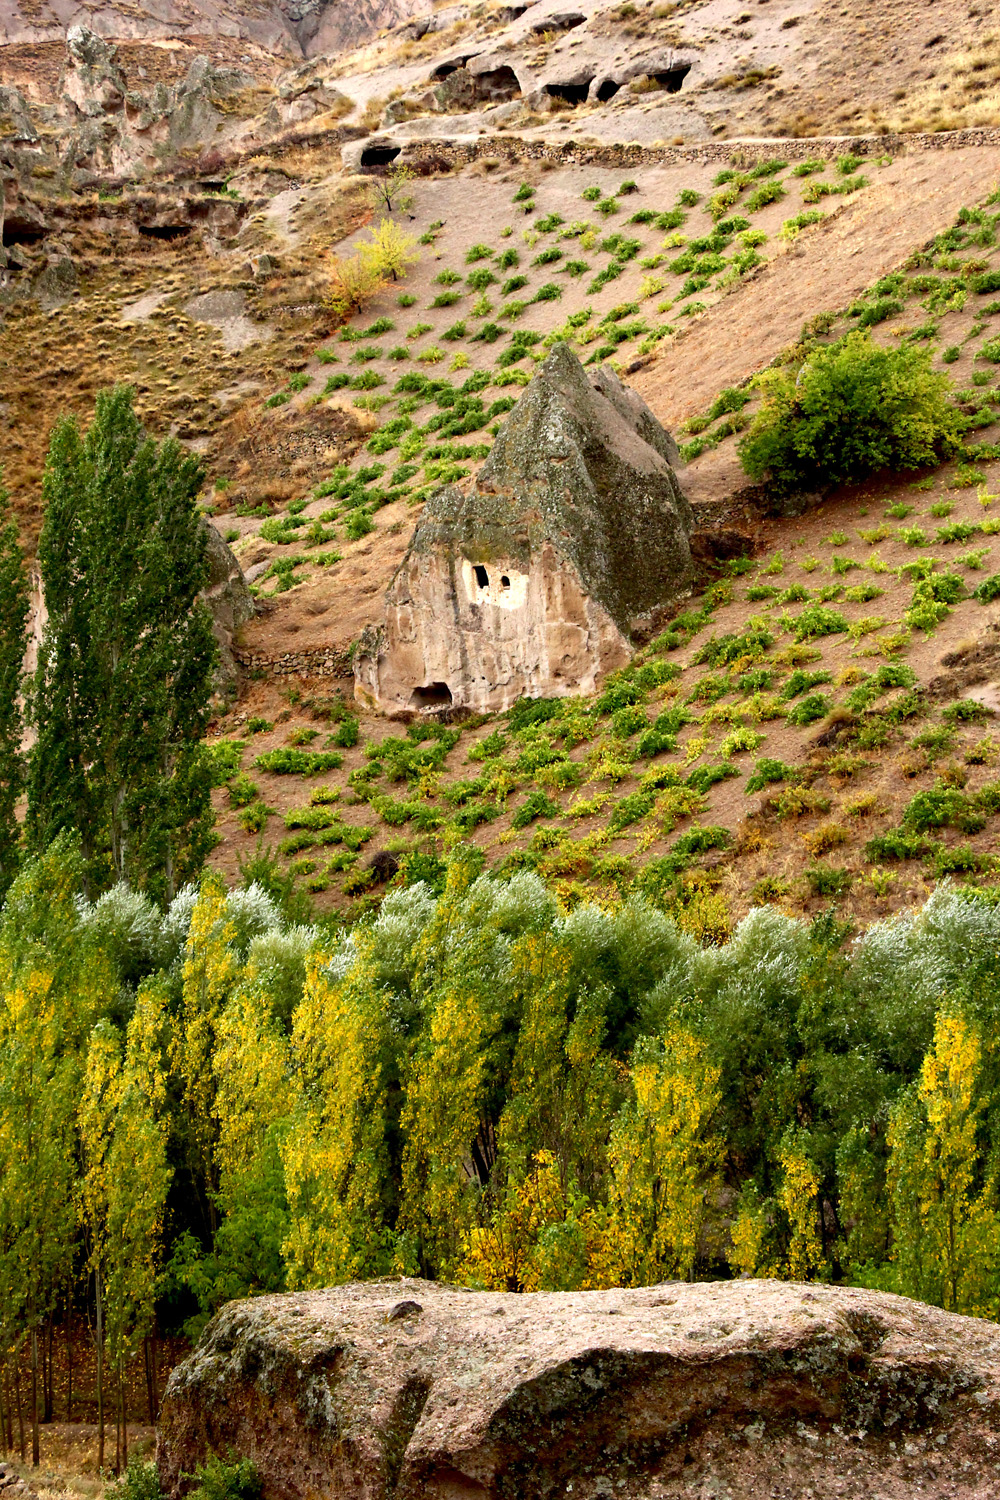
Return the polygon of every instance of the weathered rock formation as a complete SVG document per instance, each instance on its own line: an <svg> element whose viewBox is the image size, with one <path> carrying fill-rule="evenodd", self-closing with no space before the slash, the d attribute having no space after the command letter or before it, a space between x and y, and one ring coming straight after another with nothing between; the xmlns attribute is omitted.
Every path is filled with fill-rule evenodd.
<svg viewBox="0 0 1000 1500"><path fill-rule="evenodd" d="M204 525L207 541L206 553L209 572L203 596L212 614L213 629L219 652L215 681L216 692L225 697L233 696L237 686L237 664L233 651L234 639L239 629L254 615L254 604L238 560L215 526L206 521Z"/></svg>
<svg viewBox="0 0 1000 1500"><path fill-rule="evenodd" d="M171 1374L163 1407L157 1460L165 1493L176 1500L209 1450L250 1455L261 1473L265 1500L544 1500L557 1496L661 1500L686 1494L748 1500L769 1496L987 1497L1000 1484L1000 1328L901 1298L854 1289L772 1282L672 1283L643 1290L517 1295L447 1289L418 1280L369 1284L231 1303L211 1322L194 1354Z"/></svg>
<svg viewBox="0 0 1000 1500"><path fill-rule="evenodd" d="M430 499L407 553L387 592L384 624L365 633L355 658L357 696L388 712L458 705L477 710L503 710L521 696L553 696L592 692L605 675L630 660L630 632L689 586L692 570L689 542L692 514L674 475L677 447L640 398L603 367L590 381L567 344L558 343L503 425L489 457L469 491L447 486Z"/></svg>
<svg viewBox="0 0 1000 1500"><path fill-rule="evenodd" d="M349 5L335 4L333 0L157 0L157 4L135 5L126 0L94 0L85 7L70 4L50 6L37 4L37 0L0 0L0 44L58 41L82 12L96 32L122 40L221 36L247 39L276 53L301 56L349 50L368 41L381 29L401 24L428 8L428 0L359 0Z"/></svg>

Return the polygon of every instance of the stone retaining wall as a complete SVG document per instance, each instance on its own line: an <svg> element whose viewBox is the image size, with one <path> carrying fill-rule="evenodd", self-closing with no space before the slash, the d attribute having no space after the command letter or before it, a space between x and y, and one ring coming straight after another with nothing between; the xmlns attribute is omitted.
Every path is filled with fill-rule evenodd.
<svg viewBox="0 0 1000 1500"><path fill-rule="evenodd" d="M926 150L945 150L979 146L1000 148L1000 128L984 128L955 131L855 136L712 141L681 145L644 146L633 143L585 144L571 140L559 143L495 135L472 140L433 139L407 142L384 131L377 132L378 140L403 146L400 160L410 164L439 157L459 166L483 157L497 157L514 160L548 160L556 163L637 167L705 161L745 166L780 155L792 161L835 152L856 154L860 157L909 154Z"/></svg>
<svg viewBox="0 0 1000 1500"><path fill-rule="evenodd" d="M303 650L272 655L252 652L234 648L233 654L242 669L251 674L272 677L304 676L315 677L353 678L353 668L349 652L332 647Z"/></svg>

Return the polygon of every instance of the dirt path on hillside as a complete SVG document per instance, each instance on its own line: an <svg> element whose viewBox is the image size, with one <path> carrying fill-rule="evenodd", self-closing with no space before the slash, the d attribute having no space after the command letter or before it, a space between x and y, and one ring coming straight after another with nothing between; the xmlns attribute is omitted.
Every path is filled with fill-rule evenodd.
<svg viewBox="0 0 1000 1500"><path fill-rule="evenodd" d="M654 364L630 378L660 420L671 428L705 409L721 388L739 383L768 364L797 337L805 321L823 311L839 311L881 275L896 267L910 252L948 225L962 206L981 201L995 185L1000 172L1000 149L980 147L901 157L872 180L872 185L821 231L805 235L787 254L769 263L755 280L711 307L686 336L671 342Z"/></svg>

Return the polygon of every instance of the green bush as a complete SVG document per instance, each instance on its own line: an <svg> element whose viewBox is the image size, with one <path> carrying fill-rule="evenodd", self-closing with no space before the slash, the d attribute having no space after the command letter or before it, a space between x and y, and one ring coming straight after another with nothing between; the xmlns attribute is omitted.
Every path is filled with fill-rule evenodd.
<svg viewBox="0 0 1000 1500"><path fill-rule="evenodd" d="M347 518L344 529L348 540L357 541L373 531L375 527L369 511L362 508L353 510Z"/></svg>
<svg viewBox="0 0 1000 1500"><path fill-rule="evenodd" d="M246 742L241 740L221 740L206 748L212 787L222 787L228 780L239 772L243 752L246 747Z"/></svg>
<svg viewBox="0 0 1000 1500"><path fill-rule="evenodd" d="M197 1465L194 1476L197 1485L188 1493L192 1500L261 1500L262 1490L260 1477L254 1462L248 1458L236 1461L235 1454L230 1453L230 1463L225 1463L216 1455L210 1456L203 1465Z"/></svg>
<svg viewBox="0 0 1000 1500"><path fill-rule="evenodd" d="M541 790L536 790L530 794L525 802L516 812L512 821L512 827L519 829L523 829L536 819L542 817L557 817L562 809Z"/></svg>
<svg viewBox="0 0 1000 1500"><path fill-rule="evenodd" d="M1000 574L994 574L982 582L976 589L973 596L982 604L986 604L1000 597Z"/></svg>
<svg viewBox="0 0 1000 1500"><path fill-rule="evenodd" d="M258 787L246 773L240 771L229 783L229 796L230 804L235 807L245 807L257 799L259 792Z"/></svg>
<svg viewBox="0 0 1000 1500"><path fill-rule="evenodd" d="M919 834L908 834L900 830L890 830L887 834L876 836L865 845L864 855L867 862L874 863L912 859L922 857L932 849L931 841Z"/></svg>
<svg viewBox="0 0 1000 1500"><path fill-rule="evenodd" d="M804 727L824 717L829 711L831 705L828 697L818 692L807 696L787 712L786 720L789 725L799 727Z"/></svg>
<svg viewBox="0 0 1000 1500"><path fill-rule="evenodd" d="M255 801L248 806L241 808L237 815L237 820L242 830L249 834L260 834L266 826L271 810L263 801Z"/></svg>
<svg viewBox="0 0 1000 1500"><path fill-rule="evenodd" d="M932 828L950 825L959 827L963 832L972 833L979 831L985 824L986 818L974 801L958 788L939 786L916 793L903 813L903 825L921 834Z"/></svg>
<svg viewBox="0 0 1000 1500"><path fill-rule="evenodd" d="M757 760L754 772L744 790L749 795L764 789L768 785L780 782L795 782L799 780L799 771L796 767L790 766L775 758L764 757Z"/></svg>
<svg viewBox="0 0 1000 1500"><path fill-rule="evenodd" d="M785 493L855 480L881 469L900 470L919 468L957 450L964 419L948 398L950 383L945 375L931 371L929 353L912 345L890 350L874 344L865 332L852 332L833 345L810 352L798 369L781 368L766 372L759 381L764 401L738 448L745 471L757 481L769 477L774 489Z"/></svg>
<svg viewBox="0 0 1000 1500"><path fill-rule="evenodd" d="M847 632L848 623L844 616L820 604L811 604L804 609L795 621L795 639L798 644L815 637Z"/></svg>
<svg viewBox="0 0 1000 1500"><path fill-rule="evenodd" d="M818 864L805 870L805 876L813 895L822 897L843 895L849 890L852 880L850 873L845 869L832 867L825 864Z"/></svg>
<svg viewBox="0 0 1000 1500"><path fill-rule="evenodd" d="M148 1461L132 1458L125 1471L116 1482L108 1485L105 1492L109 1500L162 1500L162 1493L157 1465L154 1461Z"/></svg>
<svg viewBox="0 0 1000 1500"><path fill-rule="evenodd" d="M311 775L342 768L344 758L336 752L309 751L295 748L280 747L257 756L254 763L258 769L277 775Z"/></svg>

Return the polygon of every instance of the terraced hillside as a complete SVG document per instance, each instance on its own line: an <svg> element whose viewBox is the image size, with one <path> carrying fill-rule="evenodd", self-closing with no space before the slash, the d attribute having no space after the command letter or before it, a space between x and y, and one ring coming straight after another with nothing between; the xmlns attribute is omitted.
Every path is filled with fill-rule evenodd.
<svg viewBox="0 0 1000 1500"><path fill-rule="evenodd" d="M357 712L346 690L262 685L224 729L219 772L241 768L219 799L228 869L262 837L319 899L363 903L397 862L426 875L455 839L472 839L492 864L536 867L557 880L568 902L587 892L650 888L698 931L718 934L751 903L772 899L806 911L836 898L864 919L919 898L941 877L993 880L1000 744L991 732L1000 637L994 600L1000 596L997 416L998 210L990 192L838 311L815 317L782 358L861 326L877 340L903 340L931 351L932 364L954 374L956 400L968 418L965 454L936 471L840 490L803 516L765 519L728 502L746 532L746 555L718 569L675 620L597 700L525 704L498 720L400 728ZM667 208L647 185L579 202L615 202L625 234L641 243L619 280L661 279L680 296L635 296L622 317L606 320L607 284L583 296L577 324L528 299L543 276L564 276L562 302L580 280L557 269L583 238L542 179L532 196L530 259L508 235L450 264L436 229L445 275L421 269L425 296L404 313L436 325L406 342L407 327L344 329L333 344L336 398L379 405L380 431L332 476L325 494L278 520L287 537L262 583L292 623L336 583L338 563L316 570L297 540L317 525L341 535L367 515L375 537L400 525L426 484L470 470L487 446L512 372L520 385L553 331L571 337L584 358L611 357L609 329L627 328L625 368L662 347L667 352L635 375L654 399L689 346L747 299L762 308L769 278L795 266L795 247L841 226L803 221L802 186L850 181L859 163L715 175L697 203L676 203L699 192L672 184ZM736 444L759 399L745 371L684 425L685 483L709 521L737 484ZM697 244L692 256L727 258L777 245L778 259L725 295L732 264L714 267L704 287L688 286L698 261L677 273L670 262L691 256L690 216L719 246ZM762 184L790 185L795 196L757 210L771 215L768 241L747 247L735 219ZM527 275L524 311L492 345L468 336L502 310L503 274ZM459 370L442 383L411 351L457 344ZM713 308L696 314L687 340L650 338L708 292ZM522 316L550 322L535 344L517 340ZM442 340L439 327L469 307L464 337ZM389 360L389 338L403 332L403 359ZM459 299L443 309L431 308L439 286ZM754 352L740 345L728 352L734 370ZM588 267L591 287L613 255ZM500 266L506 239L520 260ZM685 212L684 227L651 222Z"/></svg>

